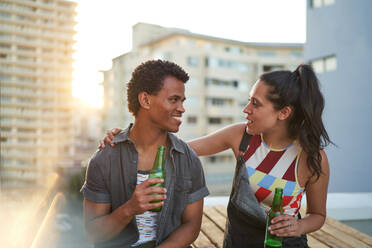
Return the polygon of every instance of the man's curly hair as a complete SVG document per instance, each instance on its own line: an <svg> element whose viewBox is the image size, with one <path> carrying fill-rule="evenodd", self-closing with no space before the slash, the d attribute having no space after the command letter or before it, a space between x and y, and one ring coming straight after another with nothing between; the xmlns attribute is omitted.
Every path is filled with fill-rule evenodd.
<svg viewBox="0 0 372 248"><path fill-rule="evenodd" d="M141 92L147 92L148 94L155 95L159 91L160 91L163 85L163 80L168 76L172 76L185 83L189 80L189 76L181 67L174 63L168 61L158 60L149 60L136 67L132 74L132 77L127 85L127 94L128 108L131 113L136 116L140 108L140 104L138 100L138 94Z"/></svg>

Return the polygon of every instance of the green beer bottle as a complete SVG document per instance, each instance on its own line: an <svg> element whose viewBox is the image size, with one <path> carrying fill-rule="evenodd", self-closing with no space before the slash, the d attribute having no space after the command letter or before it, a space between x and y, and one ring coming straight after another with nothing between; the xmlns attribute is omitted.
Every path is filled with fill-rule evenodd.
<svg viewBox="0 0 372 248"><path fill-rule="evenodd" d="M264 247L267 248L273 248L282 247L282 238L275 235L271 234L268 228L271 224L272 219L282 214L283 214L283 208L282 197L283 189L281 188L275 188L275 193L271 209L267 215L266 231L265 236Z"/></svg>
<svg viewBox="0 0 372 248"><path fill-rule="evenodd" d="M165 159L165 146L158 146L158 148L155 160L152 168L149 175L149 178L160 178L164 180L164 182L162 183L153 184L150 186L153 186L164 187L165 177L166 179L166 174L164 169ZM155 208L150 210L150 211L155 212L160 212L162 208L162 206ZM149 203L156 203L161 201L159 200L154 200L156 201L152 201ZM158 193L151 193L154 194L160 194Z"/></svg>

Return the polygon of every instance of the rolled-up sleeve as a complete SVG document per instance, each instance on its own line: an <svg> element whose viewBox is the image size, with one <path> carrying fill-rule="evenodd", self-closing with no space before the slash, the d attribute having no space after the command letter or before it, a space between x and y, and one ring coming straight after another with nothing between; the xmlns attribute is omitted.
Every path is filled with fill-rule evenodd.
<svg viewBox="0 0 372 248"><path fill-rule="evenodd" d="M111 203L111 196L107 189L105 185L104 168L105 164L102 164L102 161L100 161L99 157L101 155L98 151L91 159L87 168L85 182L81 189L81 191L84 197L89 200L98 203Z"/></svg>
<svg viewBox="0 0 372 248"><path fill-rule="evenodd" d="M207 187L206 188L205 178L201 163L199 159L196 154L192 150L191 163L192 187L189 195L188 196L188 202L189 204L197 201L209 195L209 191Z"/></svg>

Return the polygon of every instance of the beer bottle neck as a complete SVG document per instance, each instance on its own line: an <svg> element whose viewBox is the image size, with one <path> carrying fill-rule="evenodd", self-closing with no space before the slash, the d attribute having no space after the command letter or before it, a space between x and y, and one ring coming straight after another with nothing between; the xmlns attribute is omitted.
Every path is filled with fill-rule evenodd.
<svg viewBox="0 0 372 248"><path fill-rule="evenodd" d="M273 210L276 211L280 211L280 210L282 207L282 194L278 192L276 192L274 196L272 207Z"/></svg>
<svg viewBox="0 0 372 248"><path fill-rule="evenodd" d="M161 170L163 166L164 162L164 150L165 150L164 146L159 146L158 149L154 163L152 169L152 171Z"/></svg>

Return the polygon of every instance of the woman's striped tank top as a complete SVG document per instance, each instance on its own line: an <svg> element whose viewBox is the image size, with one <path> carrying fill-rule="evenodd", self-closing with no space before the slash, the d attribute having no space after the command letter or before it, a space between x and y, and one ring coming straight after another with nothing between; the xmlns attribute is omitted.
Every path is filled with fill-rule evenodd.
<svg viewBox="0 0 372 248"><path fill-rule="evenodd" d="M295 142L283 149L270 149L267 144L263 141L261 135L255 135L251 138L249 146L244 154L244 159L248 174L250 183L251 186L259 203L266 208L270 208L273 200L275 189L277 186L283 188L283 213L290 215L297 215L300 207L304 189L300 187L297 178L297 168L299 158L302 148Z"/></svg>

